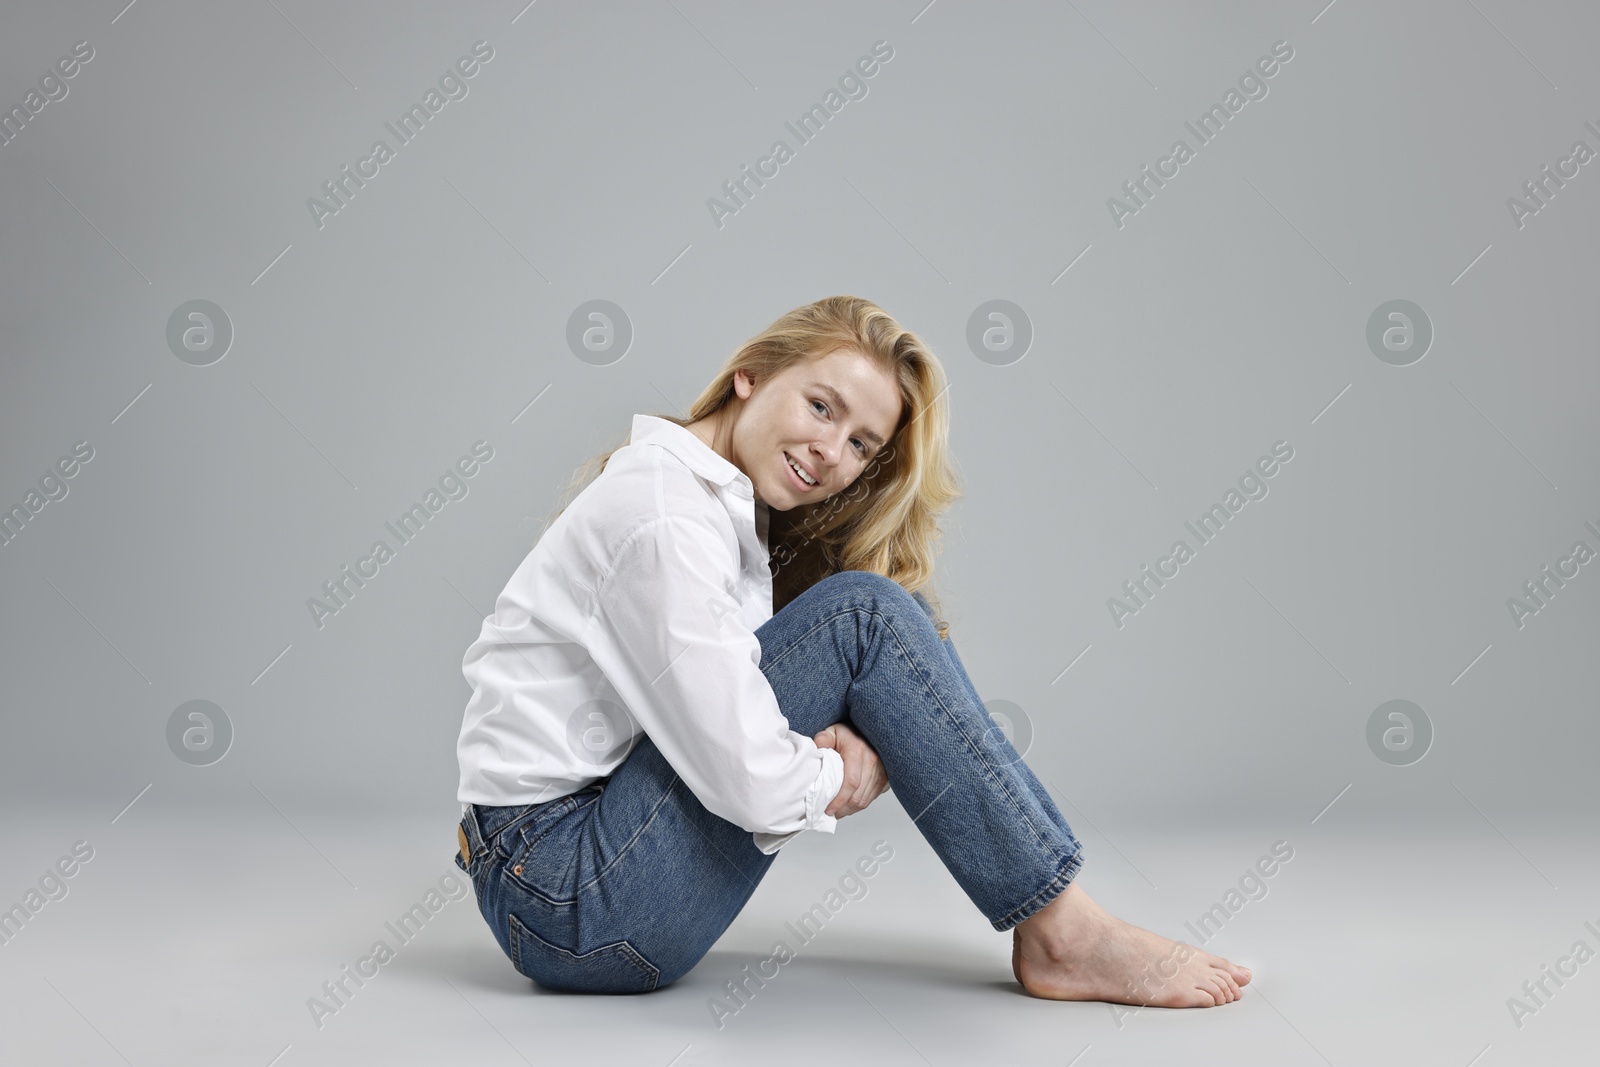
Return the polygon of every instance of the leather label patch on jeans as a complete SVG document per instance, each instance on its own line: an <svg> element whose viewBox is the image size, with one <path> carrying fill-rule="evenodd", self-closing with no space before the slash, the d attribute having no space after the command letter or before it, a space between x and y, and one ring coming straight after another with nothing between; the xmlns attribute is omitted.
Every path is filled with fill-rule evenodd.
<svg viewBox="0 0 1600 1067"><path fill-rule="evenodd" d="M459 849L463 864L470 864L470 848L468 839L462 826L458 824L457 831L458 831Z"/></svg>

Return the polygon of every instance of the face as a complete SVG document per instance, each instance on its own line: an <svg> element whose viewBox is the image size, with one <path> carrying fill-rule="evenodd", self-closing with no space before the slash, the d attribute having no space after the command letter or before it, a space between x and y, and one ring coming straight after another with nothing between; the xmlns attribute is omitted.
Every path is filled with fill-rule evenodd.
<svg viewBox="0 0 1600 1067"><path fill-rule="evenodd" d="M902 405L896 380L857 350L845 348L816 359L798 362L765 382L752 382L742 371L735 374L735 391L741 402L734 416L729 459L752 480L757 499L778 511L822 501L847 488L887 446L901 417ZM812 484L793 469L791 460L798 464Z"/></svg>

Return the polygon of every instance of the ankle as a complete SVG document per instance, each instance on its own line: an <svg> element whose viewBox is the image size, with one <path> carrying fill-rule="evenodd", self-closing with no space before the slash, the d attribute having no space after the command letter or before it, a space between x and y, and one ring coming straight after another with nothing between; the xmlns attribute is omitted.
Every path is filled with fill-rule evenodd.
<svg viewBox="0 0 1600 1067"><path fill-rule="evenodd" d="M1063 959L1082 951L1084 945L1098 937L1108 918L1076 883L1069 883L1065 890L1043 908L1015 927L1018 944L1030 951L1054 960Z"/></svg>

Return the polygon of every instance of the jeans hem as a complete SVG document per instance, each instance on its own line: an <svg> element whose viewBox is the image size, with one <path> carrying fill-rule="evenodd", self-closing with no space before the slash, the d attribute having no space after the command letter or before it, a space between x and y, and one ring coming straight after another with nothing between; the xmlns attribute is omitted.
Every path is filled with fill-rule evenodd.
<svg viewBox="0 0 1600 1067"><path fill-rule="evenodd" d="M995 930L1002 932L1010 930L1041 910L1063 892L1082 868L1084 860L1081 846L1063 860L1055 876L1043 889L1023 904L997 919L992 919L991 923Z"/></svg>

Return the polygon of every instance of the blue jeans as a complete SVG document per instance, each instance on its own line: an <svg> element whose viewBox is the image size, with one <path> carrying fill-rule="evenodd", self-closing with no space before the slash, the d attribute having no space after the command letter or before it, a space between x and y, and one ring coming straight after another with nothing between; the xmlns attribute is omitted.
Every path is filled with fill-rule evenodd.
<svg viewBox="0 0 1600 1067"><path fill-rule="evenodd" d="M845 570L814 584L757 630L763 670L792 729L809 737L844 720L877 750L895 795L956 881L996 930L1007 931L1059 896L1083 864L1082 847L1041 784L986 710L949 641L939 639L927 601L884 576ZM516 970L546 988L595 993L644 993L676 982L699 962L741 910L779 853L762 855L748 831L707 811L645 736L612 775L564 797L528 806L472 806L460 825L470 847L470 864L455 860L471 877L480 910Z"/></svg>

